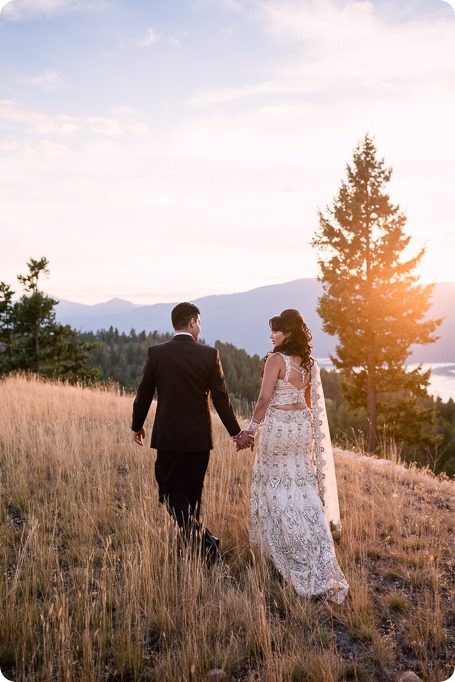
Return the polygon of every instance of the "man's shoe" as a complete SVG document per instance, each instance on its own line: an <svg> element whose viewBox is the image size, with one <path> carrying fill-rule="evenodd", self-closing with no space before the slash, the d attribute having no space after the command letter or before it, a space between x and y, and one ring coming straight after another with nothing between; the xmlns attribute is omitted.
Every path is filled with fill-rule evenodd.
<svg viewBox="0 0 455 682"><path fill-rule="evenodd" d="M219 548L220 541L207 530L205 530L202 541L202 555L206 564L209 568L213 566L217 562L221 561L221 554Z"/></svg>

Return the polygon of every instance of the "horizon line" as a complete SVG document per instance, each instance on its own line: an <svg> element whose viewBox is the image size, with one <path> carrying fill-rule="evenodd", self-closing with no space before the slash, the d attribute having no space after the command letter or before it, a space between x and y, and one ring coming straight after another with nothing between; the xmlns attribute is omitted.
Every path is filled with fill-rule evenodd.
<svg viewBox="0 0 455 682"><path fill-rule="evenodd" d="M158 305L167 305L176 304L182 301L182 298L170 300L163 300L153 303L136 302L128 298L124 298L120 295L115 295L109 298L88 303L80 300L76 300L72 298L60 297L58 295L47 292L42 292L58 300L58 303L62 302L72 303L89 307L97 305L101 305L115 301L119 301L133 305L138 307L142 307ZM295 283L304 280L308 280L319 281L317 277L303 277L276 283L256 286L238 291L234 291L221 293L211 293L203 294L191 299L186 299L192 302L198 301L207 298L227 296L232 296L249 293L255 290ZM455 280L435 280L431 281L421 281L420 284L425 285L429 284L440 285L455 285Z"/></svg>

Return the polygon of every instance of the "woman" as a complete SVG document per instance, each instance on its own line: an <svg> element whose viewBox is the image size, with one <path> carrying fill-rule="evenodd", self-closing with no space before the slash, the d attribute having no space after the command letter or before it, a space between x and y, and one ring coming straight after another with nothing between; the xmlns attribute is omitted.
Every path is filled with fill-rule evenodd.
<svg viewBox="0 0 455 682"><path fill-rule="evenodd" d="M252 476L250 541L268 554L282 576L291 583L299 594L306 597L324 596L339 603L343 602L349 587L336 559L330 524L341 530L333 457L318 366L310 354L311 334L298 310L286 310L269 321L274 350L266 356L261 388L252 419L247 429L252 437L264 421L257 447Z"/></svg>

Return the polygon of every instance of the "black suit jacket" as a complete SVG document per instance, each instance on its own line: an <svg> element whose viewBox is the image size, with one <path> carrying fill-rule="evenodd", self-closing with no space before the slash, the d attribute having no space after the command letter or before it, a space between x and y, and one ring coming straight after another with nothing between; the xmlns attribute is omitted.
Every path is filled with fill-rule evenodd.
<svg viewBox="0 0 455 682"><path fill-rule="evenodd" d="M152 433L151 447L162 450L175 451L205 451L213 448L213 439L210 412L210 394L215 408L231 437L237 435L241 429L235 415L226 389L223 371L217 349L200 344L188 335L177 335L170 341L149 347L147 353L142 375L133 406L132 430L137 432L142 428L156 389L157 393L157 408Z"/></svg>

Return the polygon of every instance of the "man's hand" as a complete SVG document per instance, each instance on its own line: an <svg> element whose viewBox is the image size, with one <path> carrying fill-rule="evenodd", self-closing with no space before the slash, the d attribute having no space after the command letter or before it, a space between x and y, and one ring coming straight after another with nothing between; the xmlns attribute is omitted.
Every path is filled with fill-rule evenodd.
<svg viewBox="0 0 455 682"><path fill-rule="evenodd" d="M146 433L144 428L143 427L140 431L136 432L133 431L133 443L134 443L138 445L143 446L143 441L145 437Z"/></svg>
<svg viewBox="0 0 455 682"><path fill-rule="evenodd" d="M253 451L254 445L254 436L246 431L242 431L237 436L232 439L236 445L237 451L249 448Z"/></svg>

